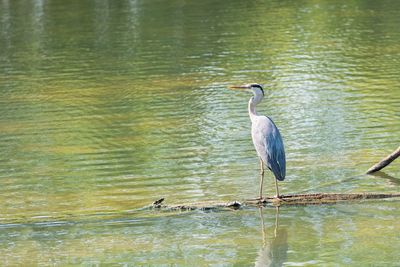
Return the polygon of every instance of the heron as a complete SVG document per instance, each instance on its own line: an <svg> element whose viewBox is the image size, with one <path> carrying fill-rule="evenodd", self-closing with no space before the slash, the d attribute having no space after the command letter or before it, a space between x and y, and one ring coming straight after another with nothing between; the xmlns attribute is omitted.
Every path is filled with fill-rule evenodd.
<svg viewBox="0 0 400 267"><path fill-rule="evenodd" d="M283 141L279 130L271 118L267 116L258 115L256 111L256 106L261 102L265 95L263 87L260 84L254 83L237 86L231 86L230 89L244 89L254 92L248 103L248 111L252 126L251 129L252 140L256 151L260 160L261 177L260 182L259 198L263 200L263 186L265 165L274 174L275 178L276 199L280 197L278 185L278 181L282 181L285 179L286 171L286 159Z"/></svg>

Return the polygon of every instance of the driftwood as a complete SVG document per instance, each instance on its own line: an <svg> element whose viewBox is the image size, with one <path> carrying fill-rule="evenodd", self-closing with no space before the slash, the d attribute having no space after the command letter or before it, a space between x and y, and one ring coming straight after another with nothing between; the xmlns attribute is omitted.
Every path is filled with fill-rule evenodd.
<svg viewBox="0 0 400 267"><path fill-rule="evenodd" d="M388 165L398 157L400 156L400 148L399 146L396 150L389 155L373 166L369 169L367 170L367 174L369 174L373 173L382 169Z"/></svg>
<svg viewBox="0 0 400 267"><path fill-rule="evenodd" d="M163 204L164 198L158 200L148 207L155 209L188 211L186 210L208 210L231 209L237 209L245 207L275 206L290 205L308 205L331 204L348 201L356 201L372 199L400 198L400 193L315 193L313 194L304 194L282 195L278 198L274 197L268 197L261 199L249 199L241 202L237 201L225 202L211 201L195 203L168 205Z"/></svg>
<svg viewBox="0 0 400 267"><path fill-rule="evenodd" d="M209 210L232 209L239 209L245 207L275 206L288 205L309 205L332 204L342 202L357 201L373 199L379 199L400 198L400 193L311 193L309 194L304 194L282 195L278 198L274 197L267 197L260 199L248 199L240 202L236 201L225 202L211 201L184 204L166 205L164 203L165 198L158 199L149 206L144 208L168 210L177 210L181 211L194 210ZM387 166L398 157L400 156L400 147L392 153L370 168L366 173L369 174L376 172Z"/></svg>

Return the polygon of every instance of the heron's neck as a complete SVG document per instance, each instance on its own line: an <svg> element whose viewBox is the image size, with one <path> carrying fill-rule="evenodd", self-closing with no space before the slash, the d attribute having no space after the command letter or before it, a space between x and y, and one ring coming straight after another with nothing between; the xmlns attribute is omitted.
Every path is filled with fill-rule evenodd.
<svg viewBox="0 0 400 267"><path fill-rule="evenodd" d="M250 99L248 105L248 111L251 121L253 121L255 117L259 116L258 115L256 109L256 105L261 102L262 99L263 98L256 95L251 98Z"/></svg>

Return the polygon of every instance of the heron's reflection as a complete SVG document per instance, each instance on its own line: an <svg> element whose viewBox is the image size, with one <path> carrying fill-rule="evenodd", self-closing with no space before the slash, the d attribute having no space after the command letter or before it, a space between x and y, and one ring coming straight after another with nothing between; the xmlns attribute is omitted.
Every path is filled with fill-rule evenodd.
<svg viewBox="0 0 400 267"><path fill-rule="evenodd" d="M279 228L279 207L276 207L275 222L274 232L270 234L272 234L272 239L268 240L267 233L264 224L263 209L261 206L259 210L260 211L261 225L262 229L263 243L262 247L259 251L258 256L255 263L255 266L282 266L286 260L287 256L288 245L287 240L287 232L285 228Z"/></svg>

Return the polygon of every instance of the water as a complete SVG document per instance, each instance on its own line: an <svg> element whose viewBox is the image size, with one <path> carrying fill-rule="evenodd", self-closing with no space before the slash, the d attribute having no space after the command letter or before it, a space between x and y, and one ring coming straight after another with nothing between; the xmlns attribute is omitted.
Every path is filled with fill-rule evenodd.
<svg viewBox="0 0 400 267"><path fill-rule="evenodd" d="M280 129L286 146L287 160L287 179L280 184L282 193L327 192L399 192L400 169L397 161L376 176L363 175L366 169L399 146L400 134L400 2L394 0L376 1L181 1L57 1L45 0L17 1L1 0L0 6L0 265L119 265L266 266L396 266L399 262L400 234L400 203L396 201L375 201L327 206L291 207L240 210L232 212L159 212L140 209L163 196L169 204L213 200L227 201L254 197L258 191L258 161L251 143L247 107L248 94L227 90L228 85L257 81L265 85L267 97L257 110L272 117ZM268 195L275 194L272 178L267 175L264 192Z"/></svg>

